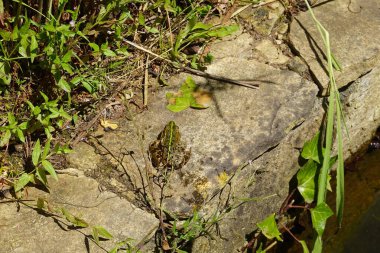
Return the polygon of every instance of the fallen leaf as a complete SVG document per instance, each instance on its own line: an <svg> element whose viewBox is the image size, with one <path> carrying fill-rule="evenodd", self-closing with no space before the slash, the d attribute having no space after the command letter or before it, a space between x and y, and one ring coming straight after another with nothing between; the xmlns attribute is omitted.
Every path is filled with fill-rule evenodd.
<svg viewBox="0 0 380 253"><path fill-rule="evenodd" d="M118 128L118 127L117 123L111 122L113 121L104 120L100 120L100 122L101 126L105 129L109 129L114 130Z"/></svg>

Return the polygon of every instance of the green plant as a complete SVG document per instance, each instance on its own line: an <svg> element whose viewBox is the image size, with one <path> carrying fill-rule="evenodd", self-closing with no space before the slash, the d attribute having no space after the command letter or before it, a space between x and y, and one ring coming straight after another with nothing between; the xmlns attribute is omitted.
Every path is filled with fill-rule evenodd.
<svg viewBox="0 0 380 253"><path fill-rule="evenodd" d="M69 153L70 149L66 146L61 146L57 144L52 151L49 138L42 150L39 138L34 145L31 159L32 165L31 163L32 168L29 168L30 172L23 172L14 179L13 183L13 187L16 194L19 192L30 182L34 184L40 182L46 187L48 187L48 183L46 173L49 173L55 180L59 180L53 166L48 159L54 154L58 154Z"/></svg>
<svg viewBox="0 0 380 253"><path fill-rule="evenodd" d="M191 108L202 109L206 108L207 107L203 105L198 103L194 95L198 87L194 81L191 77L188 77L184 83L182 85L177 93L173 93L169 92L166 94L166 98L169 102L166 108L173 112L179 112L191 107Z"/></svg>
<svg viewBox="0 0 380 253"><path fill-rule="evenodd" d="M49 204L46 200L42 198L38 198L36 202L36 206L39 210L47 213L52 214L61 218L65 218L70 224L76 228L86 228L90 227L91 231L92 241L99 245L101 239L109 240L113 238L112 234L107 231L104 227L97 225L91 225L83 219L73 214L64 207L55 207Z"/></svg>

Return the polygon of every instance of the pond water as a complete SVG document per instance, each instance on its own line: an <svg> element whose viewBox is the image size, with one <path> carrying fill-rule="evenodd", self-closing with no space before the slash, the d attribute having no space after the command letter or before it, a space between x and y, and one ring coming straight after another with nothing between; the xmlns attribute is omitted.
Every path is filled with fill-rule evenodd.
<svg viewBox="0 0 380 253"><path fill-rule="evenodd" d="M329 253L373 253L380 252L380 150L375 150L364 155L361 159L350 166L346 169L345 182L345 207L342 228L337 232L336 219L330 219L327 225L324 237L324 252ZM328 196L330 203L334 203L334 195Z"/></svg>

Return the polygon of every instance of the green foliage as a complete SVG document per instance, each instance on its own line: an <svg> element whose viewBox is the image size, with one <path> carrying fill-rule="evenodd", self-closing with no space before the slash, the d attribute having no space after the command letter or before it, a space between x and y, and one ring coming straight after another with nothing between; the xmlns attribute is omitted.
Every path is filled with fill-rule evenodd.
<svg viewBox="0 0 380 253"><path fill-rule="evenodd" d="M275 238L280 241L283 241L281 237L280 238L281 233L279 232L275 218L275 214L272 214L262 221L258 223L257 224L263 234L269 239L273 239Z"/></svg>
<svg viewBox="0 0 380 253"><path fill-rule="evenodd" d="M191 108L202 109L206 108L206 107L200 104L198 104L194 96L194 92L197 90L197 86L193 79L190 77L188 77L185 82L181 85L180 90L176 93L172 93L168 92L166 95L166 99L167 99L169 103L166 108L171 111L174 112L179 112L191 107Z"/></svg>
<svg viewBox="0 0 380 253"><path fill-rule="evenodd" d="M48 187L48 183L46 173L50 174L53 179L58 180L58 177L53 166L48 159L51 155L56 154L69 153L70 149L66 146L61 146L57 144L52 151L50 145L50 139L47 140L43 149L41 148L40 139L38 139L34 145L31 159L32 161L33 169L31 173L24 172L14 181L13 186L16 193L20 191L29 183L37 183L36 179L40 182L46 187Z"/></svg>
<svg viewBox="0 0 380 253"><path fill-rule="evenodd" d="M192 42L200 39L221 38L225 36L229 35L235 32L239 29L238 25L225 26L219 27L213 27L212 25L201 23L203 22L198 22L198 18L194 16L193 18L189 19L187 24L185 28L181 29L176 38L176 40L173 48L172 53L173 58L178 59L183 59L187 57L180 53L184 48Z"/></svg>
<svg viewBox="0 0 380 253"><path fill-rule="evenodd" d="M317 170L317 163L314 161L310 159L299 171L297 174L298 185L297 188L300 193L304 199L307 203L311 203L314 201L315 197L315 189L316 191L315 185Z"/></svg>
<svg viewBox="0 0 380 253"><path fill-rule="evenodd" d="M320 132L319 132L309 141L305 142L304 146L302 150L301 156L305 159L311 159L313 160L319 164L320 162L320 157L321 155L319 151L318 146L320 139Z"/></svg>

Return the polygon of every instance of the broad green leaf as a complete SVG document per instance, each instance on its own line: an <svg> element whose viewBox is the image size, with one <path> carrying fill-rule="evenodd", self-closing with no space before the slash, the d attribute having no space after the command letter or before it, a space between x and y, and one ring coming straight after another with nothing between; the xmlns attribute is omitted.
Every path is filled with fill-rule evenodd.
<svg viewBox="0 0 380 253"><path fill-rule="evenodd" d="M1 136L0 147L2 147L8 144L11 137L11 132L10 130L6 130L5 134L3 134L2 138Z"/></svg>
<svg viewBox="0 0 380 253"><path fill-rule="evenodd" d="M9 112L8 113L8 119L9 125L15 125L13 124L17 123L16 119L13 113Z"/></svg>
<svg viewBox="0 0 380 253"><path fill-rule="evenodd" d="M10 66L8 62L6 62L0 61L0 84L7 85L11 84L12 78L10 71Z"/></svg>
<svg viewBox="0 0 380 253"><path fill-rule="evenodd" d="M62 57L61 62L66 63L71 62L71 58L73 54L73 52L74 51L70 50Z"/></svg>
<svg viewBox="0 0 380 253"><path fill-rule="evenodd" d="M209 30L212 26L213 25L202 23L204 22L197 22L192 28L191 30L193 31L198 29L203 30Z"/></svg>
<svg viewBox="0 0 380 253"><path fill-rule="evenodd" d="M318 163L320 163L320 156L319 147L318 149L320 133L319 130L316 135L309 141L305 142L301 155L303 158L307 159L311 159L317 162Z"/></svg>
<svg viewBox="0 0 380 253"><path fill-rule="evenodd" d="M308 162L298 171L297 176L298 185L297 188L300 193L304 199L307 203L311 203L314 201L315 193L315 183L317 168L317 164L316 162L312 160L308 160Z"/></svg>
<svg viewBox="0 0 380 253"><path fill-rule="evenodd" d="M48 183L45 170L39 167L36 170L36 174L38 179L43 183L43 185L47 187L47 183Z"/></svg>
<svg viewBox="0 0 380 253"><path fill-rule="evenodd" d="M209 31L207 34L211 37L216 37L221 38L231 34L239 30L239 26L237 25L233 25L229 26L224 26L214 30Z"/></svg>
<svg viewBox="0 0 380 253"><path fill-rule="evenodd" d="M173 112L179 112L184 110L190 107L190 103L189 99L182 97L178 97L176 98L175 99L175 104L169 104L165 107L169 110Z"/></svg>
<svg viewBox="0 0 380 253"><path fill-rule="evenodd" d="M140 25L145 26L145 18L142 12L139 12L138 17L138 21Z"/></svg>
<svg viewBox="0 0 380 253"><path fill-rule="evenodd" d="M61 213L63 214L67 221L68 221L74 225L74 226L81 227L87 227L89 226L87 222L82 219L77 217L73 215L67 210L65 208L61 208Z"/></svg>
<svg viewBox="0 0 380 253"><path fill-rule="evenodd" d="M37 166L38 164L41 153L41 150L40 141L38 138L33 148L32 157L32 161L34 166Z"/></svg>
<svg viewBox="0 0 380 253"><path fill-rule="evenodd" d="M305 241L301 240L299 241L297 241L301 244L303 251L303 253L309 253L309 250Z"/></svg>
<svg viewBox="0 0 380 253"><path fill-rule="evenodd" d="M35 36L31 36L30 53L31 51L31 61L33 64L34 59L37 55L38 47L38 43Z"/></svg>
<svg viewBox="0 0 380 253"><path fill-rule="evenodd" d="M30 181L30 175L26 174L28 173L23 173L14 183L13 188L14 186L14 191L17 192L24 188Z"/></svg>
<svg viewBox="0 0 380 253"><path fill-rule="evenodd" d="M312 252L313 253L322 253L323 245L322 238L321 236L317 236L316 241L315 239L314 246Z"/></svg>
<svg viewBox="0 0 380 253"><path fill-rule="evenodd" d="M47 139L46 143L45 144L43 152L41 158L41 160L45 160L46 158L49 153L50 149L51 139Z"/></svg>
<svg viewBox="0 0 380 253"><path fill-rule="evenodd" d="M145 29L150 33L159 33L159 30L157 28L153 27L145 26Z"/></svg>
<svg viewBox="0 0 380 253"><path fill-rule="evenodd" d="M325 203L324 202L322 203L317 205L315 208L311 209L311 214L313 227L317 232L319 236L322 236L323 233L325 228L326 222L329 217L333 215L333 213L329 206Z"/></svg>
<svg viewBox="0 0 380 253"><path fill-rule="evenodd" d="M70 64L66 63L61 63L61 66L63 70L64 70L71 75L72 74L74 74L73 69L73 68Z"/></svg>
<svg viewBox="0 0 380 253"><path fill-rule="evenodd" d="M20 128L17 128L16 131L17 136L21 142L25 143L25 138L23 132Z"/></svg>
<svg viewBox="0 0 380 253"><path fill-rule="evenodd" d="M28 127L28 122L22 122L22 123L18 125L18 128L22 130L26 130Z"/></svg>
<svg viewBox="0 0 380 253"><path fill-rule="evenodd" d="M61 78L57 84L60 88L68 93L71 92L71 88L68 82L63 78Z"/></svg>
<svg viewBox="0 0 380 253"><path fill-rule="evenodd" d="M105 56L113 57L117 56L116 53L111 50L107 48L105 49L102 50L102 51Z"/></svg>
<svg viewBox="0 0 380 253"><path fill-rule="evenodd" d="M54 168L51 163L47 160L43 160L42 163L42 165L47 172L56 180L58 181L58 178Z"/></svg>
<svg viewBox="0 0 380 253"><path fill-rule="evenodd" d="M92 48L94 52L99 52L100 50L100 49L98 45L94 43L88 43L88 45Z"/></svg>
<svg viewBox="0 0 380 253"><path fill-rule="evenodd" d="M275 214L273 214L269 216L261 222L259 223L257 223L257 225L265 236L266 237L269 239L271 239L275 238L279 241L283 241L281 237L280 238L281 233L279 232L275 218Z"/></svg>
<svg viewBox="0 0 380 253"><path fill-rule="evenodd" d="M96 242L99 243L99 238L108 239L112 239L113 237L106 229L100 226L94 226L92 230L92 234Z"/></svg>

